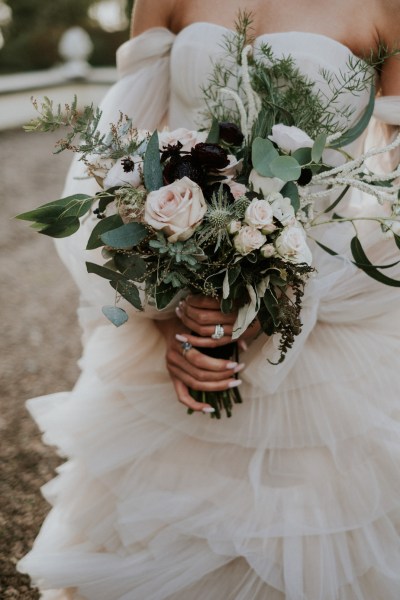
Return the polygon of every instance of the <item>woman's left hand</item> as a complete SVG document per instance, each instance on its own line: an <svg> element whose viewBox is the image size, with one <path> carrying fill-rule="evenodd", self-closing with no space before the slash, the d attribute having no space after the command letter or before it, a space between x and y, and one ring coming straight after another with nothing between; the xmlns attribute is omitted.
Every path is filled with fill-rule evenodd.
<svg viewBox="0 0 400 600"><path fill-rule="evenodd" d="M227 313L222 313L220 309L220 300L202 295L189 295L186 299L180 302L175 312L186 328L198 335L191 335L184 331L181 332L193 346L211 348L228 344L232 342L233 326L237 317L237 312ZM247 347L247 342L256 337L260 330L260 325L256 319L237 341L243 350ZM222 325L225 334L219 339L214 339L211 337L215 331L216 325Z"/></svg>

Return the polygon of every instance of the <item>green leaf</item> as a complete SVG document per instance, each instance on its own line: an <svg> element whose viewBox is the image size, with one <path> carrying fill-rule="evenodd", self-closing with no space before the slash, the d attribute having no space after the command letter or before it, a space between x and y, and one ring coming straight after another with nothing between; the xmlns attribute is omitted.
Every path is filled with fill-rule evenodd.
<svg viewBox="0 0 400 600"><path fill-rule="evenodd" d="M301 168L299 164L296 159L291 156L279 156L272 160L270 165L270 169L274 177L276 177L282 180L287 182L291 181L295 181L300 178L301 172Z"/></svg>
<svg viewBox="0 0 400 600"><path fill-rule="evenodd" d="M300 199L298 189L296 185L292 182L287 182L280 192L284 197L288 197L290 200L295 213L296 214L300 208Z"/></svg>
<svg viewBox="0 0 400 600"><path fill-rule="evenodd" d="M206 140L207 143L215 143L215 144L219 142L220 134L220 129L218 120L214 117L212 121L211 127Z"/></svg>
<svg viewBox="0 0 400 600"><path fill-rule="evenodd" d="M370 262L363 249L360 241L356 235L351 241L351 251L354 258L358 267L364 271L368 275L372 278L386 285L394 287L400 287L400 280L395 280L385 275L378 270L377 267Z"/></svg>
<svg viewBox="0 0 400 600"><path fill-rule="evenodd" d="M329 206L322 212L327 213L328 213L331 211L338 205L345 195L350 188L350 187L351 186L347 185L333 203Z"/></svg>
<svg viewBox="0 0 400 600"><path fill-rule="evenodd" d="M155 292L155 296L156 306L158 310L162 310L168 306L172 301L178 292L176 288L174 288L170 285L166 285L162 283L157 286Z"/></svg>
<svg viewBox="0 0 400 600"><path fill-rule="evenodd" d="M252 162L255 169L259 175L267 177L274 177L270 168L270 163L275 159L279 157L279 154L270 140L258 137L253 141L252 148Z"/></svg>
<svg viewBox="0 0 400 600"><path fill-rule="evenodd" d="M162 168L160 160L159 140L157 131L154 131L148 143L144 159L143 168L143 172L146 189L150 192L156 190L157 190L163 186L163 179Z"/></svg>
<svg viewBox="0 0 400 600"><path fill-rule="evenodd" d="M341 137L330 144L330 147L335 149L343 147L348 145L357 139L364 131L368 125L372 116L374 110L375 102L375 86L372 82L371 87L369 101L367 106L363 114L357 123L343 134Z"/></svg>
<svg viewBox="0 0 400 600"><path fill-rule="evenodd" d="M300 148L292 153L291 156L302 166L303 166L310 163L312 159L311 157L312 155L312 149L308 147L306 148Z"/></svg>
<svg viewBox="0 0 400 600"><path fill-rule="evenodd" d="M146 274L146 261L142 257L138 255L134 255L116 254L114 258L114 262L119 271L127 278L134 281L139 280Z"/></svg>
<svg viewBox="0 0 400 600"><path fill-rule="evenodd" d="M114 229L120 227L124 223L119 215L112 215L112 216L101 219L96 225L92 231L87 244L86 249L89 250L95 249L104 245L103 241L100 238L101 235L106 232Z"/></svg>
<svg viewBox="0 0 400 600"><path fill-rule="evenodd" d="M325 133L320 133L316 138L313 145L311 153L312 161L316 163L319 163L322 157L323 152L325 148L327 140L327 134Z"/></svg>
<svg viewBox="0 0 400 600"><path fill-rule="evenodd" d="M114 306L103 306L102 309L103 314L117 327L121 326L123 324L128 320L128 316L126 312L122 309L118 307Z"/></svg>
<svg viewBox="0 0 400 600"><path fill-rule="evenodd" d="M112 269L90 262L86 262L87 272L89 273L93 273L101 277L110 281L118 282L125 279L122 274Z"/></svg>
<svg viewBox="0 0 400 600"><path fill-rule="evenodd" d="M146 227L140 223L132 222L106 232L100 236L105 245L110 246L116 249L129 249L137 245L148 236L148 231Z"/></svg>
<svg viewBox="0 0 400 600"><path fill-rule="evenodd" d="M265 306L271 316L272 319L275 326L278 326L279 322L279 305L276 298L271 290L267 289L264 295L263 300Z"/></svg>
<svg viewBox="0 0 400 600"><path fill-rule="evenodd" d="M70 196L47 203L33 210L17 215L16 218L21 220L34 221L41 223L51 223L58 218L71 217L82 217L90 208L93 201L93 197L83 194L75 194L77 195Z"/></svg>
<svg viewBox="0 0 400 600"><path fill-rule="evenodd" d="M56 238L62 238L67 237L72 235L79 229L80 225L79 219L76 217L68 217L61 220L57 220L53 223L42 228L39 232L48 236Z"/></svg>
<svg viewBox="0 0 400 600"><path fill-rule="evenodd" d="M232 286L235 282L239 276L241 272L241 268L237 263L236 265L232 265L228 267L228 277L230 286Z"/></svg>
<svg viewBox="0 0 400 600"><path fill-rule="evenodd" d="M132 305L138 310L143 310L139 292L138 288L131 282L128 282L122 279L118 281L110 281L110 285L124 298Z"/></svg>

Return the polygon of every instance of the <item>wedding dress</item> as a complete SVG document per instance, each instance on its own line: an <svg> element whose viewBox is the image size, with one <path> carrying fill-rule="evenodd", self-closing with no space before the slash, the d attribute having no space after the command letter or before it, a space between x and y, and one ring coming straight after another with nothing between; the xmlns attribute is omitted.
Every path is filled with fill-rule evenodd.
<svg viewBox="0 0 400 600"><path fill-rule="evenodd" d="M245 403L235 406L232 419L214 420L203 414L188 415L177 399L165 366L165 343L152 319L164 315L131 311L128 323L118 329L106 321L99 308L114 296L106 281L86 273L84 259L102 261L97 251L83 252L92 222L90 217L75 236L58 242L60 254L79 286L82 300L79 312L86 347L80 363L82 374L73 391L30 400L27 406L43 431L45 443L54 444L68 460L60 467L58 476L43 487L44 496L53 506L31 551L18 565L43 590L68 588L71 599L103 600L400 600L400 499L399 298L397 289L377 283L351 264L348 247L354 231L343 224L321 228L317 238L343 255L334 257L313 246L315 275L308 284L302 315L303 331L283 364L274 367L266 359L274 355L274 341L260 336L242 357L246 363L241 391ZM103 125L118 119L119 110L132 116L137 126L151 130L168 122L169 128L197 127L202 106L200 86L207 82L212 58L222 53L222 40L229 30L209 23L194 23L176 35L163 28L152 29L123 45L117 54L121 79L109 92L103 104ZM300 68L322 88L321 66L335 73L345 70L353 53L341 43L317 34L291 32L261 35L255 42L255 52L262 41L270 44L277 55L292 54ZM369 258L378 265L393 261L397 251L393 241L366 228L364 242ZM400 124L399 99L377 100L375 115L381 122ZM81 166L74 163L64 193L94 190L92 182L77 180ZM374 200L355 191L349 198L347 210L375 210ZM355 108L355 120L369 101L367 92L345 98ZM353 154L361 150L365 135L350 148ZM399 266L390 273L400 278Z"/></svg>

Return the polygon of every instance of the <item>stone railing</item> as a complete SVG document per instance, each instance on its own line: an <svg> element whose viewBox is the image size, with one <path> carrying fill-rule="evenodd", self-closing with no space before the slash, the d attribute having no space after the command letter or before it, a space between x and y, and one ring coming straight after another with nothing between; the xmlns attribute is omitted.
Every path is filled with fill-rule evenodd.
<svg viewBox="0 0 400 600"><path fill-rule="evenodd" d="M0 130L9 129L19 127L28 122L36 114L31 101L32 96L39 100L45 96L51 97L55 104L70 103L76 94L79 105L90 104L98 105L101 99L107 90L116 80L116 70L110 67L98 68L93 68L86 62L91 50L91 40L85 31L79 28L73 28L65 33L60 43L60 54L66 62L49 70L0 76Z"/></svg>

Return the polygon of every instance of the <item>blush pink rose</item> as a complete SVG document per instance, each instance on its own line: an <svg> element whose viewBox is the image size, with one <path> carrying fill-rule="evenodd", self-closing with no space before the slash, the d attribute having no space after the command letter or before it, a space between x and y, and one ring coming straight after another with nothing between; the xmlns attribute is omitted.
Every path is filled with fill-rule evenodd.
<svg viewBox="0 0 400 600"><path fill-rule="evenodd" d="M179 128L172 131L165 130L159 133L159 142L160 150L169 145L176 145L179 141L182 145L182 151L186 151L189 152L197 144L206 141L207 133L203 132L195 131L184 128Z"/></svg>
<svg viewBox="0 0 400 600"><path fill-rule="evenodd" d="M172 243L179 241L185 241L191 236L196 228L202 221L207 209L206 204L201 188L187 177L181 179L150 193L146 199L144 216L143 221L155 229L163 231L168 237L168 241Z"/></svg>
<svg viewBox="0 0 400 600"><path fill-rule="evenodd" d="M253 227L245 226L240 229L238 233L234 239L234 245L237 251L242 255L246 255L264 245L266 241L266 236L262 234L259 230Z"/></svg>

